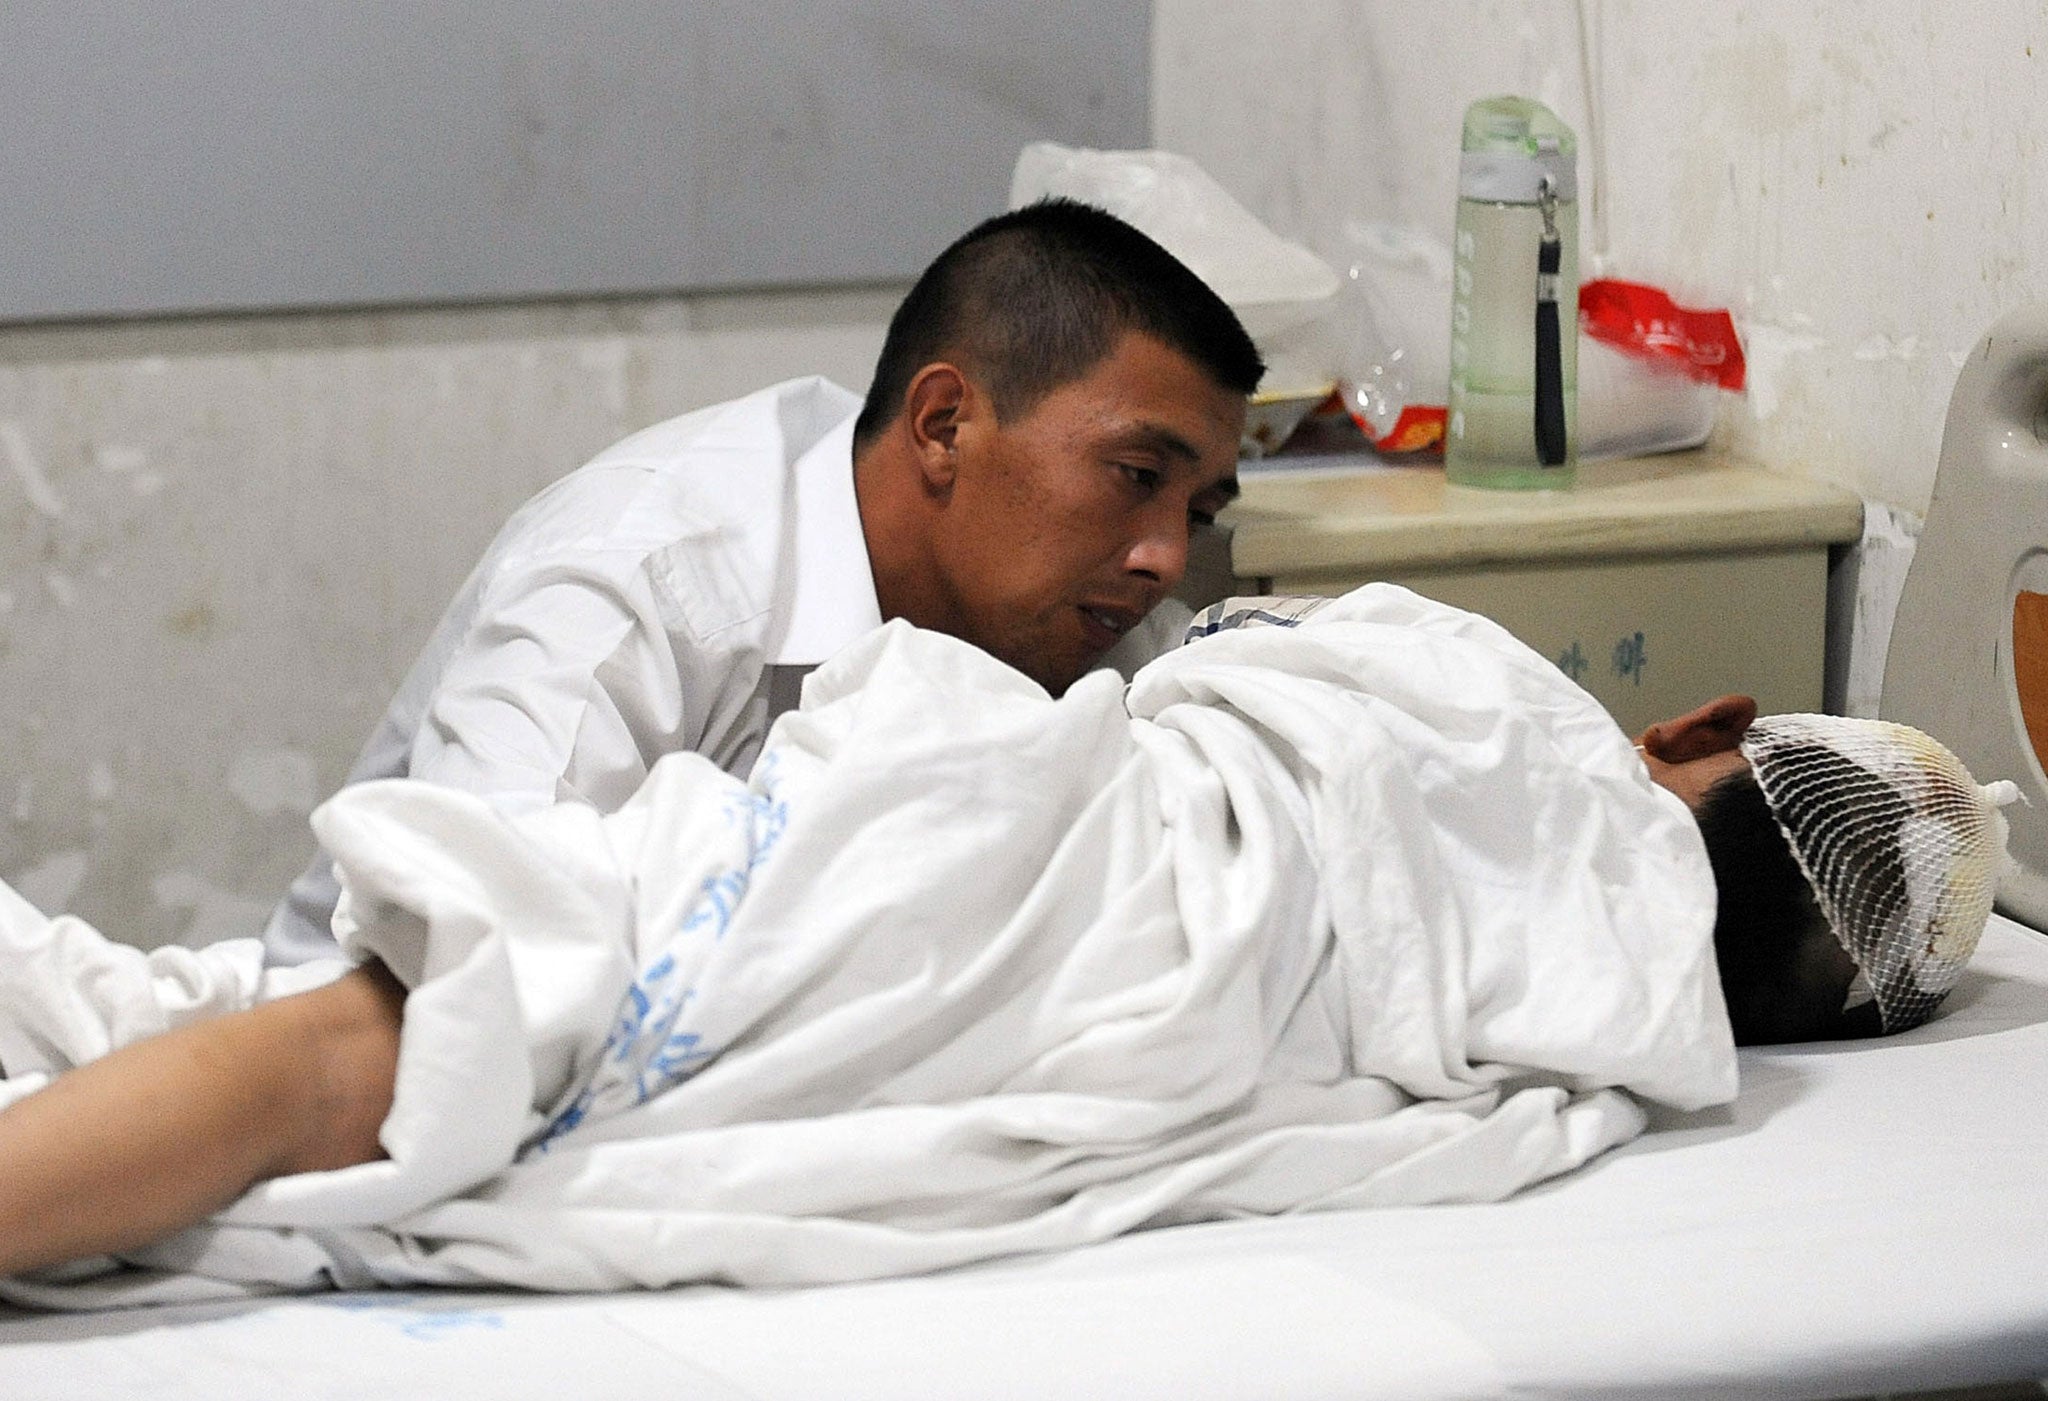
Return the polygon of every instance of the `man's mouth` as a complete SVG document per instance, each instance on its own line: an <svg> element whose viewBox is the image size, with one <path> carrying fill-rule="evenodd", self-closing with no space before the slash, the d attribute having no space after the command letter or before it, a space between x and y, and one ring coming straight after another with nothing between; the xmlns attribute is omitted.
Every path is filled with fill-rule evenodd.
<svg viewBox="0 0 2048 1401"><path fill-rule="evenodd" d="M1106 631L1119 638L1136 624L1138 615L1125 611L1083 605L1080 610L1084 616Z"/></svg>

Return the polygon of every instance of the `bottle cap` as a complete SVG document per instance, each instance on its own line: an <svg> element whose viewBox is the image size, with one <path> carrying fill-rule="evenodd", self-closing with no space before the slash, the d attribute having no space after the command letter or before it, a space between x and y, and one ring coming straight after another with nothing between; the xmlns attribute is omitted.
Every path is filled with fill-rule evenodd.
<svg viewBox="0 0 2048 1401"><path fill-rule="evenodd" d="M1507 96L1478 100L1468 108L1464 120L1459 186L1459 197L1501 203L1537 203L1542 180L1547 176L1558 199L1568 201L1576 199L1576 139L1572 130L1541 104L1526 98Z"/></svg>

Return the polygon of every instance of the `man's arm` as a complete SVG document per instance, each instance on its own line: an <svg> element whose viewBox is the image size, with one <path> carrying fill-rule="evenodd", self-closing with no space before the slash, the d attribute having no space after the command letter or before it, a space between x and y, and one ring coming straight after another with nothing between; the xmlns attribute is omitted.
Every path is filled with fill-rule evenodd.
<svg viewBox="0 0 2048 1401"><path fill-rule="evenodd" d="M476 609L436 663L419 662L349 773L347 784L376 778L409 777L483 796L508 814L539 809L571 797L609 812L636 792L657 755L690 746L701 720L704 658L678 657L638 571L621 580L612 554L550 550L495 572L480 598L458 597L454 609ZM325 852L319 852L272 914L264 933L266 962L289 965L338 954L330 926L340 887Z"/></svg>
<svg viewBox="0 0 2048 1401"><path fill-rule="evenodd" d="M141 1041L72 1071L0 1113L0 1275L147 1244L213 1214L264 1178L370 1162L383 1156L377 1137L393 1095L404 990L380 964L370 963L321 988Z"/></svg>

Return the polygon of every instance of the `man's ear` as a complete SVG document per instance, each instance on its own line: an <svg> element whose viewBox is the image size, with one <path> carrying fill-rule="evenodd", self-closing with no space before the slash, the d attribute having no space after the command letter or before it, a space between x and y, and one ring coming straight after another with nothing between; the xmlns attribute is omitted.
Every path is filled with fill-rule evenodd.
<svg viewBox="0 0 2048 1401"><path fill-rule="evenodd" d="M1735 749L1757 717L1757 704L1751 696L1723 695L1681 717L1653 725L1641 735L1639 743L1647 754L1668 764L1682 763Z"/></svg>
<svg viewBox="0 0 2048 1401"><path fill-rule="evenodd" d="M906 393L904 419L909 438L926 484L931 490L944 491L951 488L958 465L958 437L961 417L970 394L969 384L961 369L942 361L925 366L913 379Z"/></svg>

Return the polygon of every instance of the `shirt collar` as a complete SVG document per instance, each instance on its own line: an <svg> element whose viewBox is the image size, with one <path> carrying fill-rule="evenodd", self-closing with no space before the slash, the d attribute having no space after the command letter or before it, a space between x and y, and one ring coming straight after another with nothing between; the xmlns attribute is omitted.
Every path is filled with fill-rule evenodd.
<svg viewBox="0 0 2048 1401"><path fill-rule="evenodd" d="M791 570L793 589L787 627L767 660L774 665L816 665L847 643L881 625L871 565L860 520L853 478L852 443L855 415L850 414L799 458L792 472L794 528Z"/></svg>

